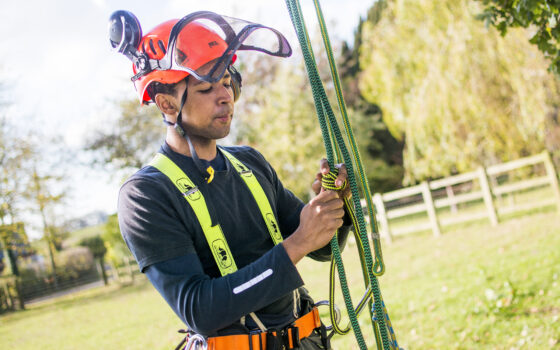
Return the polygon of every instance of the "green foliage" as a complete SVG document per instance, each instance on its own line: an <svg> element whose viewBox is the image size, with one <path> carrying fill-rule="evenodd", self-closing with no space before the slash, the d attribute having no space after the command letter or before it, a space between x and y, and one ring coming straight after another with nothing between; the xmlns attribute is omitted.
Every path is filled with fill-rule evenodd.
<svg viewBox="0 0 560 350"><path fill-rule="evenodd" d="M58 267L57 272L60 276L65 275L74 279L90 271L94 268L94 257L96 257L90 245L85 245L82 247L74 247L66 249L57 256L57 263Z"/></svg>
<svg viewBox="0 0 560 350"><path fill-rule="evenodd" d="M108 283L108 278L106 274L104 263L106 252L107 254L107 249L103 240L100 236L94 236L92 237L88 237L83 239L80 243L81 246L86 247L90 250L94 258L98 260L100 270L105 284L106 286Z"/></svg>
<svg viewBox="0 0 560 350"><path fill-rule="evenodd" d="M339 71L343 86L343 91L354 133L357 141L370 188L371 193L378 192L387 192L402 187L402 181L404 174L402 155L404 142L396 139L389 131L383 119L382 112L378 105L364 100L358 85L360 73L360 52L363 42L362 29L366 22L374 26L381 20L383 12L387 5L386 0L377 0L368 11L366 18L361 18L354 35L354 41L352 49L344 42L342 46L342 52L339 62Z"/></svg>
<svg viewBox="0 0 560 350"><path fill-rule="evenodd" d="M95 131L87 143L86 150L90 151L95 157L94 164L105 166L110 165L115 171L124 168L133 168L138 169L148 162L150 158L158 148L164 138L165 128L161 118L161 114L155 105L148 107L140 105L137 99L119 101L117 108L119 114L107 129Z"/></svg>
<svg viewBox="0 0 560 350"><path fill-rule="evenodd" d="M105 242L106 247L108 248L107 257L116 265L120 264L123 261L124 257L132 257L132 256L123 239L119 227L117 213L109 216L107 221L104 226L103 229L102 237Z"/></svg>
<svg viewBox="0 0 560 350"><path fill-rule="evenodd" d="M371 193L380 192L386 192L397 189L402 187L402 182L404 174L404 169L402 165L402 161L403 142L395 139L388 130L386 125L383 121L381 111L373 105L367 105L364 109L363 105L358 105L356 109L349 109L353 129L369 184Z"/></svg>
<svg viewBox="0 0 560 350"><path fill-rule="evenodd" d="M558 102L556 79L546 71L547 64L542 54L526 41L524 30L511 30L507 37L502 37L494 28L486 28L474 15L482 11L476 2L465 0L396 0L388 3L377 26L366 22L362 31L363 43L360 53L360 66L362 70L360 89L365 99L372 103L378 103L383 111L383 119L394 136L405 142L404 161L406 183L468 171L480 166L513 159L543 151L546 119Z"/></svg>
<svg viewBox="0 0 560 350"><path fill-rule="evenodd" d="M30 246L28 238L24 228L24 224L20 222L8 225L0 225L0 262L2 266L0 268L0 274L2 273L6 263L2 262L3 258L10 261L9 262L11 269L10 273L17 276L19 275L18 262L18 258L25 258L33 255L37 252ZM5 250L7 256L2 256Z"/></svg>
<svg viewBox="0 0 560 350"><path fill-rule="evenodd" d="M63 177L51 174L40 174L36 166L34 165L30 183L28 189L23 195L31 200L35 207L34 209L39 213L42 220L43 230L43 239L45 240L49 254L52 271L56 271L56 266L54 252L62 250L62 240L64 236L59 227L54 224L55 219L52 215L54 207L61 203L66 194L62 191L55 192L53 189L58 183L59 185Z"/></svg>
<svg viewBox="0 0 560 350"><path fill-rule="evenodd" d="M29 163L36 154L34 149L27 138L18 137L15 128L8 122L2 113L2 106L0 103L0 224L7 224L11 222L16 222L18 218L18 212L21 207L22 194L25 190L26 185L30 179Z"/></svg>
<svg viewBox="0 0 560 350"><path fill-rule="evenodd" d="M483 3L485 9L477 18L484 20L487 25L491 25L498 29L502 35L506 35L508 28L513 28L518 27L529 28L533 34L529 41L537 46L540 51L550 60L550 70L557 74L560 74L560 27L559 23L560 5L560 1L536 0L477 0Z"/></svg>
<svg viewBox="0 0 560 350"><path fill-rule="evenodd" d="M263 154L276 170L285 187L289 188L300 198L305 199L309 198L310 186L319 168L319 160L324 157L324 148L322 144L321 132L315 114L315 109L303 65L299 64L295 66L283 64L277 60L262 57L252 71L243 70L244 78L243 107L235 112L239 130L237 138L240 143L253 146Z"/></svg>
<svg viewBox="0 0 560 350"><path fill-rule="evenodd" d="M104 240L99 236L94 236L92 237L85 238L80 242L80 246L86 247L90 250L93 255L94 258L99 259L103 258L107 252L107 248L105 246Z"/></svg>

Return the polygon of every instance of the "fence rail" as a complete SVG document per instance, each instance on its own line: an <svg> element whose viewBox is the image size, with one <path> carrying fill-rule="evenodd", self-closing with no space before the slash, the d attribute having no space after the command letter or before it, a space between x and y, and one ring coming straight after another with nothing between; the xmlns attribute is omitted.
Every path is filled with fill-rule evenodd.
<svg viewBox="0 0 560 350"><path fill-rule="evenodd" d="M440 179L382 194L376 192L373 197L381 236L391 242L394 235L401 235L424 230L432 230L434 236L439 236L441 232L441 227L471 221L487 218L493 226L498 224L500 215L552 205L556 205L560 213L560 190L557 173L548 152L543 153L509 162L478 169L474 171ZM496 198L506 195L550 185L552 195L535 202L525 203L507 207L502 207L496 204ZM413 215L425 212L428 219L409 226L398 228L391 227L390 220ZM516 180L510 173L530 166L535 167L543 164L545 175L539 174L528 179ZM456 205L482 201L485 209L472 213L466 213L458 214ZM439 216L437 209L450 208L452 215L447 217ZM500 185L497 179L504 176L515 180ZM466 192L456 194L453 190L453 186L468 188ZM445 195L441 195L445 190Z"/></svg>
<svg viewBox="0 0 560 350"><path fill-rule="evenodd" d="M72 291L79 290L88 285L94 285L98 282L103 283L101 268L96 263L96 268L83 274L76 278L66 278L62 275L57 274L57 278L55 283L52 275L48 274L43 278L35 278L17 277L13 275L0 276L0 314L7 311L12 311L25 308L25 304L40 301ZM132 284L135 280L135 276L141 274L137 264L126 257L120 267L109 265L103 267L108 276L109 280L122 284Z"/></svg>

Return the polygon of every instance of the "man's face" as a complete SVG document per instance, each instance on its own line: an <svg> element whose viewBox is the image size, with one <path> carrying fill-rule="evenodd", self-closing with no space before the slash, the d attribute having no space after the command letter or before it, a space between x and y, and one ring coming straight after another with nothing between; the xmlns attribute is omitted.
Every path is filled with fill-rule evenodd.
<svg viewBox="0 0 560 350"><path fill-rule="evenodd" d="M183 126L190 137L206 139L219 139L223 138L229 134L232 119L234 110L234 101L230 75L227 71L219 82L211 83L197 80L191 75L187 80L187 85L188 93L186 102L183 108ZM184 90L180 86L178 95L182 95Z"/></svg>

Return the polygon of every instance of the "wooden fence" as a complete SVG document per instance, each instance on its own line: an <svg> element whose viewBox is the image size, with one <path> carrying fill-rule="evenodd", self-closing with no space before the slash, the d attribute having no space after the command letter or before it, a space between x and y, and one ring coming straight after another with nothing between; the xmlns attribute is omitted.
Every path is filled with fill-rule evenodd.
<svg viewBox="0 0 560 350"><path fill-rule="evenodd" d="M0 314L6 311L11 311L19 309L25 309L25 303L21 295L21 291L19 281L13 276L0 276Z"/></svg>
<svg viewBox="0 0 560 350"><path fill-rule="evenodd" d="M0 314L7 311L13 311L25 308L25 303L32 302L44 299L63 291L83 286L98 281L103 281L99 265L96 264L97 270L92 274L85 275L76 279L64 281L59 275L59 282L56 287L51 285L45 285L45 283L38 283L34 280L24 279L12 275L0 276ZM141 274L138 266L132 259L125 257L121 265L117 267L111 264L104 267L110 281L113 282L129 285L134 283L136 276Z"/></svg>
<svg viewBox="0 0 560 350"><path fill-rule="evenodd" d="M138 264L127 257L125 257L121 267L117 267L111 264L111 268L107 271L109 274L110 279L117 281L122 284L133 284L135 280L135 275L141 274L139 268Z"/></svg>
<svg viewBox="0 0 560 350"><path fill-rule="evenodd" d="M436 180L382 194L378 193L374 194L373 199L376 211L380 234L390 242L394 235L400 235L423 230L431 230L435 236L441 235L441 227L471 221L487 218L493 226L497 225L501 215L523 210L552 205L556 205L560 213L560 189L557 174L548 152L544 152L537 155L479 169L475 171ZM534 189L542 186L550 186L551 194L546 198L521 204L506 206L499 205L503 197L512 193ZM398 229L391 227L390 220L408 216L420 213L426 213L428 219ZM481 209L475 212L459 214L457 204L483 202ZM511 175L520 171L526 171L523 181ZM438 209L449 209L452 215L444 215L438 214ZM454 187L462 189L459 194L455 194ZM510 181L499 181L504 178Z"/></svg>

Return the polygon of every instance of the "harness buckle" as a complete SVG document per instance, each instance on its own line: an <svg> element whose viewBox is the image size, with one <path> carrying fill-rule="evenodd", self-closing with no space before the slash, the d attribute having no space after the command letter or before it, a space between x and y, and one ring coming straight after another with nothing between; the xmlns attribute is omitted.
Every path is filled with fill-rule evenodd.
<svg viewBox="0 0 560 350"><path fill-rule="evenodd" d="M299 334L299 328L294 326L291 326L285 329L284 338L284 343L287 349L291 350L292 349L297 349L301 347L301 342ZM290 343L290 337L291 339L291 346Z"/></svg>
<svg viewBox="0 0 560 350"><path fill-rule="evenodd" d="M266 332L266 350L283 350L285 349L283 335L281 330L275 331L270 330Z"/></svg>
<svg viewBox="0 0 560 350"><path fill-rule="evenodd" d="M263 346L263 342L261 334L263 333L259 330L255 330L257 331L250 331L248 335L249 343L249 350L266 350ZM254 349L253 346L253 336L256 336L258 339L259 340L258 349Z"/></svg>
<svg viewBox="0 0 560 350"><path fill-rule="evenodd" d="M186 192L184 194L185 196L189 196L197 192L198 190L199 192L198 186L196 186L190 189Z"/></svg>

